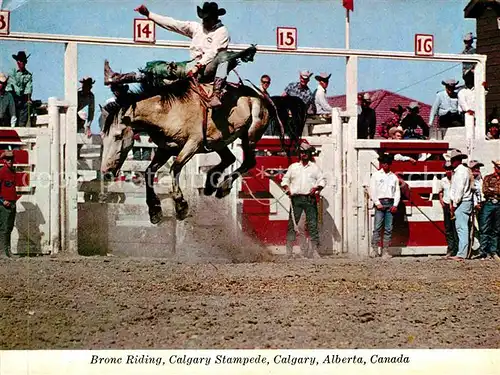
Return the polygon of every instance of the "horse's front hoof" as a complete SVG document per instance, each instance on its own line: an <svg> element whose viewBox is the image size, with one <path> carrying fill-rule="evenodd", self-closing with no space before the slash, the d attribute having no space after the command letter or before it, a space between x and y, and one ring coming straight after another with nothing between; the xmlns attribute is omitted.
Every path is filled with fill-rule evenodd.
<svg viewBox="0 0 500 375"><path fill-rule="evenodd" d="M221 199L227 196L231 192L231 188L218 188L215 196L217 197L215 198Z"/></svg>
<svg viewBox="0 0 500 375"><path fill-rule="evenodd" d="M216 188L212 186L205 186L204 190L203 191L204 195L207 196L211 196L216 190Z"/></svg>
<svg viewBox="0 0 500 375"><path fill-rule="evenodd" d="M150 221L152 224L156 224L160 223L163 217L162 212L159 212L155 214L150 216Z"/></svg>
<svg viewBox="0 0 500 375"><path fill-rule="evenodd" d="M175 203L176 216L177 220L183 220L187 217L188 211L188 203L184 200L176 202Z"/></svg>

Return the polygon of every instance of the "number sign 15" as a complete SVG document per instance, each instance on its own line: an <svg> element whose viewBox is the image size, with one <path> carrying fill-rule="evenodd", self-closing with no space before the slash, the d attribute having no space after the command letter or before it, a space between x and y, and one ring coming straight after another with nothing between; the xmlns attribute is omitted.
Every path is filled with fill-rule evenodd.
<svg viewBox="0 0 500 375"><path fill-rule="evenodd" d="M0 10L0 35L9 35L10 31L10 11L4 10Z"/></svg>
<svg viewBox="0 0 500 375"><path fill-rule="evenodd" d="M422 56L433 56L434 54L434 39L433 35L425 34L416 34L415 37L415 55Z"/></svg>
<svg viewBox="0 0 500 375"><path fill-rule="evenodd" d="M292 27L277 27L277 49L282 50L297 50L297 29Z"/></svg>
<svg viewBox="0 0 500 375"><path fill-rule="evenodd" d="M134 42L141 43L155 43L155 25L152 20L144 19L134 19Z"/></svg>

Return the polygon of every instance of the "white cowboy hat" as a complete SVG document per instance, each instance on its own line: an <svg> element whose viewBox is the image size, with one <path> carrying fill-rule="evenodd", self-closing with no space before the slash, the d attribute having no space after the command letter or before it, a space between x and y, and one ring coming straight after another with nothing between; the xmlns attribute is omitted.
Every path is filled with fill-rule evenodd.
<svg viewBox="0 0 500 375"><path fill-rule="evenodd" d="M396 133L398 132L402 134L403 136L404 132L404 131L402 127L398 126L394 126L389 129L389 136L391 136L391 137Z"/></svg>
<svg viewBox="0 0 500 375"><path fill-rule="evenodd" d="M484 167L484 164L479 162L480 161L475 160L471 160L469 163L469 168L472 168L470 169L477 167Z"/></svg>
<svg viewBox="0 0 500 375"><path fill-rule="evenodd" d="M304 78L305 79L309 79L313 73L308 71L309 70L304 70L306 71L301 71L300 73L300 77Z"/></svg>
<svg viewBox="0 0 500 375"><path fill-rule="evenodd" d="M469 158L468 157L467 155L463 154L460 150L454 149L450 152L449 156L450 160L450 161L456 158L465 159Z"/></svg>
<svg viewBox="0 0 500 375"><path fill-rule="evenodd" d="M331 76L331 74L328 74L323 72L315 76L315 79L319 81L324 81L328 82Z"/></svg>

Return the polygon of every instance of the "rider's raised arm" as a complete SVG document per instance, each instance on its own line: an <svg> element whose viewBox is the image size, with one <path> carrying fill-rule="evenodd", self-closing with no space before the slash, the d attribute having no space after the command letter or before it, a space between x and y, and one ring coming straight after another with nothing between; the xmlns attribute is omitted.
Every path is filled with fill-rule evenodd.
<svg viewBox="0 0 500 375"><path fill-rule="evenodd" d="M198 23L189 21L180 21L173 18L167 16L163 16L152 12L149 12L148 18L152 20L157 24L162 27L166 29L180 34L187 37L192 38L195 30L199 25Z"/></svg>
<svg viewBox="0 0 500 375"><path fill-rule="evenodd" d="M222 50L227 50L230 40L228 29L224 25L213 32L212 37L212 41L209 48L205 49L204 53L199 62L201 64L205 66L214 60L215 56Z"/></svg>

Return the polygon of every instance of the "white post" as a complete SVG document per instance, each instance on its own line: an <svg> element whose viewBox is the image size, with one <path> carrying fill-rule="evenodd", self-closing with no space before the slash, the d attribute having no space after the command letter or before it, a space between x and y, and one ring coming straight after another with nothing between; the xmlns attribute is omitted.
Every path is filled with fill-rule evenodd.
<svg viewBox="0 0 500 375"><path fill-rule="evenodd" d="M66 44L64 59L65 87L65 100L68 106L66 114L66 128L65 163L64 167L66 180L65 183L65 190L66 194L65 199L65 213L66 227L68 232L66 235L67 242L65 246L67 250L70 254L78 254L78 197L77 174L78 169L77 160L77 104L78 81L77 58L77 42L71 42Z"/></svg>
<svg viewBox="0 0 500 375"><path fill-rule="evenodd" d="M48 100L48 110L49 124L52 134L50 161L51 169L51 184L50 207L50 234L51 250L52 254L58 254L60 247L60 175L61 171L60 158L60 120L59 109L57 105L57 99L51 96Z"/></svg>
<svg viewBox="0 0 500 375"><path fill-rule="evenodd" d="M332 113L332 131L334 139L334 156L333 160L334 172L334 221L338 231L336 239L334 243L337 253L343 253L344 246L343 241L343 228L344 224L343 217L343 167L343 136L342 121L339 110L338 108L333 108Z"/></svg>
<svg viewBox="0 0 500 375"><path fill-rule="evenodd" d="M475 118L476 120L474 130L476 140L482 139L483 140L485 139L486 131L486 115L485 98L486 92L485 88L483 84L486 80L486 69L485 71L486 56L483 62L475 64L474 73L474 89L476 97L475 100Z"/></svg>

